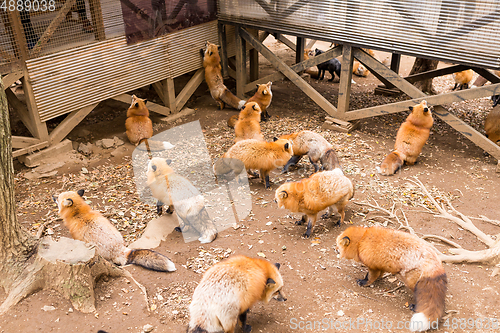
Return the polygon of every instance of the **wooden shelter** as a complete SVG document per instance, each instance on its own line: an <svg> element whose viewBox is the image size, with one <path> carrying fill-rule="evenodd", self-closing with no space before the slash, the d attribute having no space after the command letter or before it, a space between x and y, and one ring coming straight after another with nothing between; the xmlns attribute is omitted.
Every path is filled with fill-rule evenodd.
<svg viewBox="0 0 500 333"><path fill-rule="evenodd" d="M425 98L435 108L434 114L496 158L500 160L500 147L439 105L500 94L500 79L489 70L500 68L500 2L487 0L468 1L452 0L370 0L349 1L341 0L218 0L218 16L221 34L222 53L225 54L225 27L234 27L236 36L236 70L234 74L237 82L237 92L240 96L254 88L256 84L287 77L329 114L326 126L347 130L351 129L353 120L404 111ZM357 110L350 110L349 105L353 59L358 60L389 88L396 88L409 96L411 100ZM343 55L338 104L336 108L296 73L341 54ZM470 68L493 83L487 86L432 96L428 96L413 85L416 81L458 72ZM297 44L286 43L296 51L296 64L289 67L256 38L249 33L249 29L263 30L272 33L283 41L282 34L297 36ZM398 74L400 54L439 60L456 65L403 78ZM254 63L258 51L277 69L277 73L261 78L255 70L250 69L250 78L247 77L245 41L256 50L250 54L250 64ZM306 38L341 44L316 57L303 61ZM373 49L393 53L390 69L367 53L362 48Z"/></svg>
<svg viewBox="0 0 500 333"><path fill-rule="evenodd" d="M2 10L0 17L0 68L9 103L16 111L32 136L28 137L13 136L13 156L20 156L58 143L103 100L113 98L129 103L131 99L126 93L134 89L152 84L165 105L148 104L151 111L167 115L178 113L204 78L200 50L207 41L218 42L215 0L66 0L55 4L52 10L23 12ZM190 72L195 72L188 84L176 96L174 88L174 78ZM19 101L9 86L17 80L22 80L27 105ZM49 132L46 121L64 115L64 119L56 128ZM85 29L85 20L91 23L91 29Z"/></svg>

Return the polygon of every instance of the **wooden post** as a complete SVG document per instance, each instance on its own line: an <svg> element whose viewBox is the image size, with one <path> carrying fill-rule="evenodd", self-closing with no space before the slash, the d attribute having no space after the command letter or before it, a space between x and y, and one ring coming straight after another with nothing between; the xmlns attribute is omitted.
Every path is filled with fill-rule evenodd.
<svg viewBox="0 0 500 333"><path fill-rule="evenodd" d="M170 113L173 114L177 112L176 106L175 91L174 79L172 78L168 78L162 81L163 88L163 95L165 99L167 104L166 106L170 109Z"/></svg>
<svg viewBox="0 0 500 333"><path fill-rule="evenodd" d="M222 76L227 78L228 74L228 67L227 46L227 41L226 26L222 23L218 23L218 31L220 47L221 62Z"/></svg>
<svg viewBox="0 0 500 333"><path fill-rule="evenodd" d="M100 0L89 0L90 9L92 22L94 29L94 35L96 39L96 40L101 41L106 39L105 34L105 30L102 12Z"/></svg>
<svg viewBox="0 0 500 333"><path fill-rule="evenodd" d="M259 77L259 55L258 51L254 48L251 48L249 51L250 74L250 81L254 81L258 79ZM257 39L259 36L259 30L253 29L250 31Z"/></svg>
<svg viewBox="0 0 500 333"><path fill-rule="evenodd" d="M66 116L66 117L50 134L49 139L50 145L53 145L59 143L86 117L99 103L95 103L91 105L83 108L79 110L74 111Z"/></svg>
<svg viewBox="0 0 500 333"><path fill-rule="evenodd" d="M26 38L23 27L22 27L20 15L18 11L8 11L8 15L14 34L13 38L16 46L16 48L23 63L28 59L28 51Z"/></svg>
<svg viewBox="0 0 500 333"><path fill-rule="evenodd" d="M345 43L343 45L343 51L340 82L338 98L338 111L337 116L341 119L345 119L345 115L349 110L349 101L351 88L351 84L353 68L353 64L354 56L353 58L352 45Z"/></svg>
<svg viewBox="0 0 500 333"><path fill-rule="evenodd" d="M189 81L184 87L178 95L176 99L176 110L180 111L183 107L187 101L198 87L204 80L204 69L200 68L193 76Z"/></svg>
<svg viewBox="0 0 500 333"><path fill-rule="evenodd" d="M26 103L28 108L29 117L34 131L33 136L43 141L48 141L49 137L47 127L45 122L41 122L40 117L36 103L30 78L29 77L27 69L24 70L24 76L22 80L23 84L23 87L26 99Z"/></svg>
<svg viewBox="0 0 500 333"><path fill-rule="evenodd" d="M242 28L237 26L235 29L235 35L236 57L236 77L237 91L236 95L243 100L244 97L244 88L247 82L246 55L246 44L241 36L242 32L246 33Z"/></svg>
<svg viewBox="0 0 500 333"><path fill-rule="evenodd" d="M305 40L305 38L301 37L297 37L296 46L296 61L294 62L298 63L302 62L304 59Z"/></svg>

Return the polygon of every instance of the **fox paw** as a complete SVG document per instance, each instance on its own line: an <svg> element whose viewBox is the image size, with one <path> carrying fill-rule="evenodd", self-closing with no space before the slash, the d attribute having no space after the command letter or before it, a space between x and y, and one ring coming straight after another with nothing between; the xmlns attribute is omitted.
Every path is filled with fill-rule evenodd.
<svg viewBox="0 0 500 333"><path fill-rule="evenodd" d="M248 333L250 333L252 329L251 325L245 324L242 328L243 332Z"/></svg>
<svg viewBox="0 0 500 333"><path fill-rule="evenodd" d="M331 216L327 213L324 213L321 217L323 219L327 219Z"/></svg>
<svg viewBox="0 0 500 333"><path fill-rule="evenodd" d="M298 220L294 222L296 223L294 224L299 225L301 225L305 222L302 220Z"/></svg>
<svg viewBox="0 0 500 333"><path fill-rule="evenodd" d="M173 206L169 206L167 210L165 211L169 214L171 214L175 211L174 210Z"/></svg>
<svg viewBox="0 0 500 333"><path fill-rule="evenodd" d="M407 307L412 311L415 312L416 305L415 304L411 304Z"/></svg>
<svg viewBox="0 0 500 333"><path fill-rule="evenodd" d="M310 238L310 233L309 235L306 231L305 235L304 233L302 237L306 238L306 239Z"/></svg>
<svg viewBox="0 0 500 333"><path fill-rule="evenodd" d="M182 232L182 229L179 227L175 227L174 230L178 232Z"/></svg>
<svg viewBox="0 0 500 333"><path fill-rule="evenodd" d="M359 286L366 286L368 281L366 278L364 279L357 279L356 281Z"/></svg>

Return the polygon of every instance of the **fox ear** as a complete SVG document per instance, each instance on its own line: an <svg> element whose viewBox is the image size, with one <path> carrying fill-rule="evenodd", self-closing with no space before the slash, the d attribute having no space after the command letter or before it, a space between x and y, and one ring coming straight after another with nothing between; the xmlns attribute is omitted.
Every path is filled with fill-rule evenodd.
<svg viewBox="0 0 500 333"><path fill-rule="evenodd" d="M71 199L67 199L63 202L63 206L68 207L72 206L73 204L73 200Z"/></svg>
<svg viewBox="0 0 500 333"><path fill-rule="evenodd" d="M172 161L171 159L167 159L166 161L167 165L169 165L173 162Z"/></svg>
<svg viewBox="0 0 500 333"><path fill-rule="evenodd" d="M340 246L341 245L345 247L347 247L350 243L350 238L346 236L342 238L340 242Z"/></svg>
<svg viewBox="0 0 500 333"><path fill-rule="evenodd" d="M282 199L283 199L288 197L288 193L286 191L282 191L279 193L279 197Z"/></svg>
<svg viewBox="0 0 500 333"><path fill-rule="evenodd" d="M266 282L266 286L269 287L272 285L274 285L277 283L273 280L274 279L268 278Z"/></svg>
<svg viewBox="0 0 500 333"><path fill-rule="evenodd" d="M77 194L81 197L83 197L83 195L85 191L84 189L81 189L77 191Z"/></svg>
<svg viewBox="0 0 500 333"><path fill-rule="evenodd" d="M143 100L144 104L147 104L148 100L146 99Z"/></svg>
<svg viewBox="0 0 500 333"><path fill-rule="evenodd" d="M136 102L134 105L137 109L139 107L139 103Z"/></svg>
<svg viewBox="0 0 500 333"><path fill-rule="evenodd" d="M278 270L279 270L281 266L280 263L276 263L273 265L275 265Z"/></svg>
<svg viewBox="0 0 500 333"><path fill-rule="evenodd" d="M288 150L289 148L289 143L287 142L284 146L285 150Z"/></svg>
<svg viewBox="0 0 500 333"><path fill-rule="evenodd" d="M409 110L412 111L413 111L413 106L409 106Z"/></svg>
<svg viewBox="0 0 500 333"><path fill-rule="evenodd" d="M269 87L272 85L272 81L270 81L267 83L267 87L268 85Z"/></svg>
<svg viewBox="0 0 500 333"><path fill-rule="evenodd" d="M277 137L273 137L273 142L277 141L279 139Z"/></svg>
<svg viewBox="0 0 500 333"><path fill-rule="evenodd" d="M155 165L151 165L152 170L155 171L157 170L157 166Z"/></svg>

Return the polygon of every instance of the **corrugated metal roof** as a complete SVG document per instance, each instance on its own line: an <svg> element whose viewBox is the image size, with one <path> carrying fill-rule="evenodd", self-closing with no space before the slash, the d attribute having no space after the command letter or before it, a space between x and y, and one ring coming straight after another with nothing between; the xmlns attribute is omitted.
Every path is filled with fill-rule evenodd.
<svg viewBox="0 0 500 333"><path fill-rule="evenodd" d="M92 104L169 77L173 78L200 68L202 64L199 49L204 47L206 40L218 44L217 22L213 21L182 30L161 37L131 45L127 45L125 36L115 38L68 50L63 51L27 61L27 66L41 120L45 121L79 109Z"/></svg>
<svg viewBox="0 0 500 333"><path fill-rule="evenodd" d="M500 1L494 0L461 1L411 0L360 0L356 1L334 0L281 0L277 1L257 0L218 0L219 19L224 21L249 25L296 35L306 36L310 38L341 43L346 42L356 45L391 52L407 54L496 69L500 69Z"/></svg>

